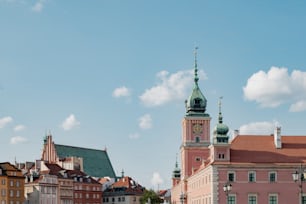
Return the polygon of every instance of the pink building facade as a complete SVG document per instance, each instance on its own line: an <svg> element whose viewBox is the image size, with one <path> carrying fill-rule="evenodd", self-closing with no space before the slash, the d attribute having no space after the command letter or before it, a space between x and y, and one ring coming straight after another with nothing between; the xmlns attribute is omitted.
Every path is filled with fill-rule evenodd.
<svg viewBox="0 0 306 204"><path fill-rule="evenodd" d="M304 164L306 168L306 136L301 136L281 135L281 127L275 127L274 133L270 135L240 135L238 130L231 141L228 135L229 128L224 124L221 109L221 101L219 104L219 109L218 124L214 127L212 137L210 134L210 117L206 110L206 106L207 102L198 85L197 66L197 60L195 57L195 66L194 87L190 96L186 102L186 113L182 123L182 143L180 148L181 154L181 168L176 164L173 174L172 180L171 199L172 204L246 204L276 204L301 203L306 204L306 182L303 186L304 176ZM294 171L299 177L295 182L293 178ZM227 185L227 191L223 188Z"/></svg>

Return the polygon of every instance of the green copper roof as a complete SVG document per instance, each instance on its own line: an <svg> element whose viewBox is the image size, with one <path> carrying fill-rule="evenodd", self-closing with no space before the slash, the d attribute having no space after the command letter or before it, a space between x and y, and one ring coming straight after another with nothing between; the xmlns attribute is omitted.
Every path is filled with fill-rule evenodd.
<svg viewBox="0 0 306 204"><path fill-rule="evenodd" d="M191 94L188 99L188 100L185 101L186 111L186 115L191 116L197 115L204 116L209 116L206 112L205 114L206 109L207 101L205 97L201 91L198 85L198 81L199 79L197 73L198 72L197 65L197 51L196 53L197 47L195 50L195 59L194 78L194 87Z"/></svg>
<svg viewBox="0 0 306 204"><path fill-rule="evenodd" d="M178 168L178 164L176 160L175 169L173 171L173 176L172 174L173 178L180 178L181 174L181 171L179 167Z"/></svg>
<svg viewBox="0 0 306 204"><path fill-rule="evenodd" d="M77 157L81 157L83 158L83 162L84 172L89 175L95 177L103 177L107 176L112 178L116 178L116 176L109 158L107 152L102 150L89 149L85 148L77 147L62 145L55 144L55 148L58 156L60 158L70 157L72 156Z"/></svg>
<svg viewBox="0 0 306 204"><path fill-rule="evenodd" d="M223 123L223 119L221 109L221 101L222 97L220 97L219 102L219 110L218 123L215 127L213 132L214 136L214 143L227 143L228 141L229 136L227 134L229 130L228 126L224 124Z"/></svg>

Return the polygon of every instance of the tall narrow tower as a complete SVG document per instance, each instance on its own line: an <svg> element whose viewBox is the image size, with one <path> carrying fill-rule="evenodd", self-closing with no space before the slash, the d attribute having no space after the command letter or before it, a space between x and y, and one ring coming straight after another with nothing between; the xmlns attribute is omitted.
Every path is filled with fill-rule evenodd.
<svg viewBox="0 0 306 204"><path fill-rule="evenodd" d="M198 169L200 165L208 159L209 155L210 135L210 116L206 113L206 109L207 101L200 89L198 84L199 78L198 79L197 58L197 48L195 48L194 76L194 86L191 94L185 102L186 112L185 116L182 122L182 134L181 155L181 162L182 168L181 175L182 179L185 179L191 175L194 170Z"/></svg>

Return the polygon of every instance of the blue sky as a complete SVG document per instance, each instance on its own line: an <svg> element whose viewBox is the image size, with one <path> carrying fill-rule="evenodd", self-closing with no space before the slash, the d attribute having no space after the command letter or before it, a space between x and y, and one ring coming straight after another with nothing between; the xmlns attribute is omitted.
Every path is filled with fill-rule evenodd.
<svg viewBox="0 0 306 204"><path fill-rule="evenodd" d="M0 0L0 128L1 148L0 161L31 161L40 158L44 135L50 131L56 144L68 145L107 150L116 173L120 175L121 170L148 188L169 188L171 184L171 177L181 140L181 121L184 116L184 101L189 95L193 86L194 47L198 46L198 67L200 71L200 87L208 101L207 112L212 116L211 129L217 123L218 99L223 95L222 108L224 121L232 131L239 128L242 134L271 134L275 125L281 125L283 135L305 135L306 87L306 26L306 1L188 1L115 1L98 0L86 1L32 0Z"/></svg>

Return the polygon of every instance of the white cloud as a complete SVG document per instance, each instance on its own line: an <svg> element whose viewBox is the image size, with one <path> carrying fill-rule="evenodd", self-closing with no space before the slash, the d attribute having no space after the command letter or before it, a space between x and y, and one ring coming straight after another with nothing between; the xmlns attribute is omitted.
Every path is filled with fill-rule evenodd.
<svg viewBox="0 0 306 204"><path fill-rule="evenodd" d="M290 106L289 111L292 112L296 112L305 111L306 109L306 101L299 101L295 103Z"/></svg>
<svg viewBox="0 0 306 204"><path fill-rule="evenodd" d="M143 116L139 118L139 127L142 129L150 129L152 126L152 119L150 114L147 114L143 115Z"/></svg>
<svg viewBox="0 0 306 204"><path fill-rule="evenodd" d="M14 131L16 132L24 130L26 127L23 125L18 125L14 127Z"/></svg>
<svg viewBox="0 0 306 204"><path fill-rule="evenodd" d="M44 0L37 0L33 7L32 8L33 11L36 12L41 12L43 9L46 1Z"/></svg>
<svg viewBox="0 0 306 204"><path fill-rule="evenodd" d="M72 114L66 118L63 122L61 126L64 130L71 130L71 129L80 125L80 122L78 121L77 120L74 115L75 114Z"/></svg>
<svg viewBox="0 0 306 204"><path fill-rule="evenodd" d="M305 104L306 102L306 73L298 70L294 70L290 75L287 68L271 67L267 73L262 70L252 75L247 81L246 85L243 89L245 99L259 103L263 107L277 107L282 104L287 103L291 103L290 111L294 112L306 110Z"/></svg>
<svg viewBox="0 0 306 204"><path fill-rule="evenodd" d="M163 71L157 73L158 84L154 86L149 89L146 89L144 93L139 97L143 104L147 106L158 106L163 105L172 101L181 101L187 98L188 93L190 93L190 90L193 85L194 74L194 70L187 70L179 71L170 75L168 71ZM198 73L201 79L205 79L206 77L203 71L200 70Z"/></svg>
<svg viewBox="0 0 306 204"><path fill-rule="evenodd" d="M10 139L10 144L14 144L13 145L22 143L26 143L28 140L26 138L19 136L15 136Z"/></svg>
<svg viewBox="0 0 306 204"><path fill-rule="evenodd" d="M1 118L0 119L0 128L4 128L7 124L13 121L13 118L9 116Z"/></svg>
<svg viewBox="0 0 306 204"><path fill-rule="evenodd" d="M257 135L255 134L262 135L269 135L274 133L274 130L276 126L280 126L278 122L270 122L264 121L262 122L256 122L250 123L243 125L239 128L239 134L246 135L250 134L251 135Z"/></svg>
<svg viewBox="0 0 306 204"><path fill-rule="evenodd" d="M151 179L151 183L153 186L157 186L161 184L163 184L163 182L164 182L162 178L158 172L154 172Z"/></svg>
<svg viewBox="0 0 306 204"><path fill-rule="evenodd" d="M117 88L113 91L112 95L114 95L112 96L118 98L121 97L127 97L131 95L131 91L127 88L124 86Z"/></svg>
<svg viewBox="0 0 306 204"><path fill-rule="evenodd" d="M129 137L131 139L137 139L141 136L137 133L132 133L134 134L130 134Z"/></svg>

